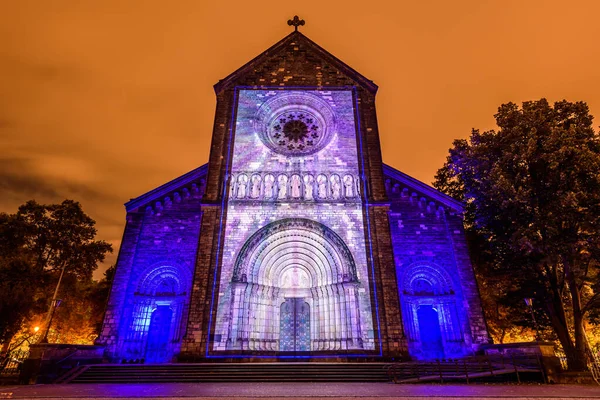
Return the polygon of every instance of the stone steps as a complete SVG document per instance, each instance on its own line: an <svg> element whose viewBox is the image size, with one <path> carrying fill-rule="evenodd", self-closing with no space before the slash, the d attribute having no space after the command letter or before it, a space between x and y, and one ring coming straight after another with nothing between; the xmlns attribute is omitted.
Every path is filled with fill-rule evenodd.
<svg viewBox="0 0 600 400"><path fill-rule="evenodd" d="M136 365L112 364L90 365L72 373L60 382L67 383L142 383L175 382L384 382L389 381L385 363L262 363L258 364L222 363L208 363L204 364L150 364Z"/></svg>

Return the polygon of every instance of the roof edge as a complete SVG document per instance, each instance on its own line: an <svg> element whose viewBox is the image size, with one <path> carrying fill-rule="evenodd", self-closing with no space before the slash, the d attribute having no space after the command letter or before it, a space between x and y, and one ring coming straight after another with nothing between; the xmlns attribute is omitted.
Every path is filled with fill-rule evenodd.
<svg viewBox="0 0 600 400"><path fill-rule="evenodd" d="M402 183L415 189L430 197L434 200L439 202L453 209L458 212L463 212L465 207L464 203L459 201L420 181L386 164L383 164L383 169L384 175L387 175L397 180Z"/></svg>
<svg viewBox="0 0 600 400"><path fill-rule="evenodd" d="M260 62L262 58L266 57L271 53L278 51L282 47L289 41L298 37L307 41L310 45L314 47L321 56L336 66L346 74L353 79L370 92L374 94L378 91L378 86L373 82L358 72L317 44L299 31L292 31L292 32L261 53L214 85L214 89L217 94L221 92L227 87L231 85L238 77L249 71L252 67ZM257 85L256 88L260 88L264 85Z"/></svg>
<svg viewBox="0 0 600 400"><path fill-rule="evenodd" d="M199 167L180 176L160 186L125 203L126 212L129 212L142 205L162 197L174 190L195 180L201 176L207 174L208 164L207 162Z"/></svg>

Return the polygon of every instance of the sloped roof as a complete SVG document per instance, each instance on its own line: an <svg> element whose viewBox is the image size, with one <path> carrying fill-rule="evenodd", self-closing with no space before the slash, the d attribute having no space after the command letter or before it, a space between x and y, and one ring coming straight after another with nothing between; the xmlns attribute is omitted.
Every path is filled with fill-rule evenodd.
<svg viewBox="0 0 600 400"><path fill-rule="evenodd" d="M464 204L428 185L384 163L383 168L384 175L395 180L418 193L442 204L458 212L462 212L464 209Z"/></svg>
<svg viewBox="0 0 600 400"><path fill-rule="evenodd" d="M251 72L258 66L284 52L287 46L292 43L296 43L305 46L316 55L320 57L339 70L362 87L373 93L377 92L378 86L374 83L340 60L298 31L293 31L288 35L259 55L214 85L215 92L219 93L236 82L247 73Z"/></svg>
<svg viewBox="0 0 600 400"><path fill-rule="evenodd" d="M175 191L186 185L199 179L207 173L208 164L204 164L199 167L156 188L148 192L130 200L125 205L127 212L131 211L139 207L159 199L171 192Z"/></svg>

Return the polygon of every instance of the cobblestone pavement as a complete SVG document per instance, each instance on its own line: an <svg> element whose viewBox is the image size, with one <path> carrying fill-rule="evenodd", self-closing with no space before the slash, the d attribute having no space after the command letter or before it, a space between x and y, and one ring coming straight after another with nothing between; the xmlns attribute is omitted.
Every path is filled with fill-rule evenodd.
<svg viewBox="0 0 600 400"><path fill-rule="evenodd" d="M0 399L123 399L145 398L152 399L213 399L217 400L232 399L244 399L285 398L285 400L302 399L350 399L354 398L383 400L390 399L431 399L454 398L517 399L521 398L534 399L600 399L600 386L566 385L503 385L497 384L449 385L397 385L385 383L210 383L169 383L167 384L84 384L13 386L0 387Z"/></svg>

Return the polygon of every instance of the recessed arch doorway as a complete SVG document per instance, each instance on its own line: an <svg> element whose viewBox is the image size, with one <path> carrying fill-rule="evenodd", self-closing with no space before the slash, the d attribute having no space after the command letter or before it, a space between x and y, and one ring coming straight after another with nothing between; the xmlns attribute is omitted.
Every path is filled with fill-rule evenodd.
<svg viewBox="0 0 600 400"><path fill-rule="evenodd" d="M188 290L190 279L189 274L182 268L171 265L159 265L150 267L140 274L139 279L132 297L132 303L125 312L123 317L126 318L125 330L120 343L120 356L124 362L162 363L171 361L179 349L182 335L182 317L185 311Z"/></svg>
<svg viewBox="0 0 600 400"><path fill-rule="evenodd" d="M416 359L431 359L453 357L461 357L468 353L464 330L464 311L461 306L460 295L452 278L444 268L429 263L410 265L402 275L400 295L405 334L408 340L409 354Z"/></svg>
<svg viewBox="0 0 600 400"><path fill-rule="evenodd" d="M363 349L365 334L361 322L360 292L365 292L357 275L355 262L349 249L342 239L331 229L316 221L300 218L288 218L271 223L253 234L242 247L237 257L230 286L230 307L226 337L223 341L227 350L245 350L299 353L340 350Z"/></svg>

